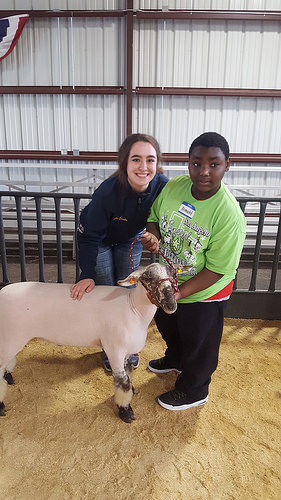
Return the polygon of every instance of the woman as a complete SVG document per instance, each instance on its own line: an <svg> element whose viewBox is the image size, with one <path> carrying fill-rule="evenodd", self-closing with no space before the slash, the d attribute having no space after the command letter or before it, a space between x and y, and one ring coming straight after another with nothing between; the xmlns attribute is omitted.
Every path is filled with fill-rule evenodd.
<svg viewBox="0 0 281 500"><path fill-rule="evenodd" d="M168 181L159 165L160 157L160 150L158 142L152 136L138 133L127 137L119 148L118 157L118 168L116 172L102 183L93 194L91 202L83 210L80 216L78 231L79 264L81 271L79 281L71 287L71 297L75 300L81 300L83 294L91 292L95 285L117 285L118 280L126 278L131 273L130 250L132 241L142 234L153 202ZM133 246L132 254L134 269L139 267L142 251L142 246L139 239ZM130 359L135 369L139 363L139 354L131 354ZM104 366L106 370L110 371L111 367L105 354Z"/></svg>

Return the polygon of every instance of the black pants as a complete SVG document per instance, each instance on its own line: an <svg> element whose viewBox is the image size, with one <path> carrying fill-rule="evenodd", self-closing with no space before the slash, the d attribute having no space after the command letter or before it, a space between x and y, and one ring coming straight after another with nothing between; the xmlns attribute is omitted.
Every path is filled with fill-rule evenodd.
<svg viewBox="0 0 281 500"><path fill-rule="evenodd" d="M159 308L155 316L155 321L159 331L167 345L165 356L172 366L182 371L176 381L175 387L196 400L205 398L208 394L208 387L210 383L212 374L216 369L218 362L219 348L222 335L224 319L224 312L227 301L219 302L202 302L182 304L178 303L177 311L170 315L165 313Z"/></svg>

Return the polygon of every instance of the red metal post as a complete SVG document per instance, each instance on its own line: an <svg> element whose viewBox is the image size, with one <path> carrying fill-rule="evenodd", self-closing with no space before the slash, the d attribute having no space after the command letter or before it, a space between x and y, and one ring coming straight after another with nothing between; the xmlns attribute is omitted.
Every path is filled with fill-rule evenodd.
<svg viewBox="0 0 281 500"><path fill-rule="evenodd" d="M127 5L126 28L126 135L130 135L132 132L132 105L133 83L133 21L133 0L127 0Z"/></svg>

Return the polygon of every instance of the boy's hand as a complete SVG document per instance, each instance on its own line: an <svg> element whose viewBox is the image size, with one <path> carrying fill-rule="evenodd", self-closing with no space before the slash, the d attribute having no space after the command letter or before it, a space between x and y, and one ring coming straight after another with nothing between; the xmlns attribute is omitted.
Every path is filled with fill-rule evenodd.
<svg viewBox="0 0 281 500"><path fill-rule="evenodd" d="M153 235L153 234L146 231L147 232L144 232L141 238L141 242L144 248L154 254L158 253L159 249L159 242L156 236Z"/></svg>
<svg viewBox="0 0 281 500"><path fill-rule="evenodd" d="M84 294L84 293L88 293L92 291L95 287L95 283L93 279L84 279L71 286L70 293L72 299L75 300L81 300Z"/></svg>
<svg viewBox="0 0 281 500"><path fill-rule="evenodd" d="M181 299L182 297L180 290L179 291L174 293L175 300L177 301Z"/></svg>

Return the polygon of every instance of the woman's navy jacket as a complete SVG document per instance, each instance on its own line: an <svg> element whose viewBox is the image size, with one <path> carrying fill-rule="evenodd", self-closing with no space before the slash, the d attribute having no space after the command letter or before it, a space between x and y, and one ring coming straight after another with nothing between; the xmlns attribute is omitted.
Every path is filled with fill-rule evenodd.
<svg viewBox="0 0 281 500"><path fill-rule="evenodd" d="M93 278L98 250L101 245L112 245L129 242L128 243L132 242L139 233L144 230L146 223L152 204L168 180L163 174L156 173L145 192L140 193L133 190L128 183L127 188L121 188L118 180L118 176L114 175L106 179L94 192L90 203L81 211L77 234L79 253L79 265L81 270L80 279L89 278Z"/></svg>

